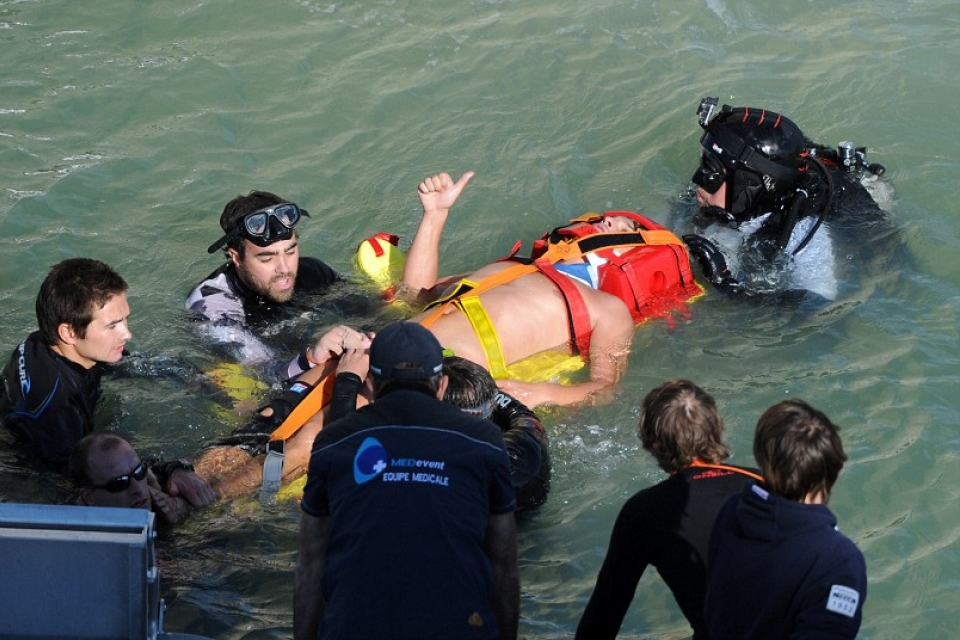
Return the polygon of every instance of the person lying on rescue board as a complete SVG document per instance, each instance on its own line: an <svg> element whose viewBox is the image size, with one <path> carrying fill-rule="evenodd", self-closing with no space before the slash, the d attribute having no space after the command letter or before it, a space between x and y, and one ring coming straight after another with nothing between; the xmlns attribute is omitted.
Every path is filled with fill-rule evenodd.
<svg viewBox="0 0 960 640"><path fill-rule="evenodd" d="M615 385L624 373L634 326L650 318L668 313L702 291L693 279L685 247L679 238L662 226L634 212L590 213L548 233L535 243L529 259L513 255L464 275L439 277L439 244L451 208L475 173L467 172L456 182L445 172L426 178L417 187L424 213L406 259L398 295L403 300L431 305L414 319L431 330L445 348L487 368L505 391L531 408L543 405L568 405L600 401L599 394ZM580 357L590 368L590 380L568 385L517 379L510 366L539 353L558 350Z"/></svg>
<svg viewBox="0 0 960 640"><path fill-rule="evenodd" d="M600 392L610 388L621 378L635 325L673 310L702 291L693 278L685 246L676 235L651 220L632 212L593 213L546 234L535 243L531 259L512 258L488 264L465 277L439 278L439 239L450 209L474 174L470 171L455 183L446 172L427 178L417 186L424 215L408 254L396 295L404 300L439 303L413 319L430 329L446 349L489 370L503 391L530 408L546 404L563 405L596 401ZM354 388L365 376L365 351L371 337L342 327L321 339L331 344L321 350L330 358L306 373L284 394L290 401L269 421L262 420L205 450L195 465L223 497L273 485L262 497L299 478L306 468L313 439L329 419L330 407L357 396L358 389L321 380L335 368L339 374L353 372ZM566 362L578 358L590 366L590 380L566 386L531 380L511 366L535 355L553 351ZM257 442L254 448L222 447L253 437ZM332 391L332 401L320 392L326 387ZM453 293L441 294L452 285Z"/></svg>

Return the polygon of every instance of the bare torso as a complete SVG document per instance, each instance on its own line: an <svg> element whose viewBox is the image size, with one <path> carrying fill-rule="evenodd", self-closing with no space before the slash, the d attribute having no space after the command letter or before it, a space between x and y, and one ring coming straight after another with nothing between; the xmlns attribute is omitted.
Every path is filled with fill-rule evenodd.
<svg viewBox="0 0 960 640"><path fill-rule="evenodd" d="M543 274L535 272L496 287L479 296L498 334L506 363L511 364L543 351L559 349L569 351L570 345L569 323L567 307L557 287ZM453 350L455 354L486 366L489 364L468 318L454 304L446 307L446 314L438 319L429 327L444 347ZM591 326L596 326L595 311L613 305L625 309L620 301L608 294L594 290L575 280L571 280L583 296L591 317ZM487 266L465 278L476 282L509 268L516 263L499 262ZM419 321L431 312L427 312L413 319Z"/></svg>

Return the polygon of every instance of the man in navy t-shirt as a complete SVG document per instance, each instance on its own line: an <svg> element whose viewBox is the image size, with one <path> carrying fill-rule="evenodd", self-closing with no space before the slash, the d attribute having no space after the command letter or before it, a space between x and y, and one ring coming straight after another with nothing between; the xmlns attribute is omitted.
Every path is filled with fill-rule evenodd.
<svg viewBox="0 0 960 640"><path fill-rule="evenodd" d="M294 625L297 640L321 638L464 639L516 639L519 610L519 585L514 517L515 499L510 477L509 461L499 429L487 420L467 414L441 401L447 382L442 372L443 351L432 333L415 323L402 322L389 325L374 338L369 357L375 384L375 402L326 426L315 439L302 504L300 553L295 586Z"/></svg>

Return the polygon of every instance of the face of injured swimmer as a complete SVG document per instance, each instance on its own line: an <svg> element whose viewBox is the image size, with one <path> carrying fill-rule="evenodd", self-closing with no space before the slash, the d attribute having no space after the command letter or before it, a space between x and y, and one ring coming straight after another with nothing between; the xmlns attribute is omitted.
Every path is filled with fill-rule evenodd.
<svg viewBox="0 0 960 640"><path fill-rule="evenodd" d="M626 216L607 216L596 222L590 224L601 233L610 233L637 232L641 230L640 224L635 220Z"/></svg>

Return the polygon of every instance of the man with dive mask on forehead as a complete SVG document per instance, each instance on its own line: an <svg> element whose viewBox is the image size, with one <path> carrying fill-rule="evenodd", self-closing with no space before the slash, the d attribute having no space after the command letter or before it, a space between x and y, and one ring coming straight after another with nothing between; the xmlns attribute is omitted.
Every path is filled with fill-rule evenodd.
<svg viewBox="0 0 960 640"><path fill-rule="evenodd" d="M700 164L693 175L697 211L683 237L692 255L698 260L708 281L729 292L750 296L767 296L799 300L802 305L815 308L836 299L842 282L837 273L842 231L861 227L886 216L863 185L883 174L884 167L865 161L866 149L845 141L833 149L812 142L790 118L764 109L724 105L718 109L716 98L705 98L698 109L699 125L705 130L700 141ZM863 236L845 239L863 242Z"/></svg>
<svg viewBox="0 0 960 640"><path fill-rule="evenodd" d="M236 197L226 205L220 217L220 226L225 234L207 249L212 254L222 249L229 261L212 273L192 291L184 306L204 321L203 334L212 342L227 347L245 365L261 365L273 362L283 347L264 343L267 328L275 338L278 323L317 308L315 296L324 292L341 279L333 269L319 259L301 256L297 226L308 213L295 204L269 192L252 190L248 195ZM288 380L311 368L321 358L310 355L316 345L301 349L275 373L280 380Z"/></svg>

